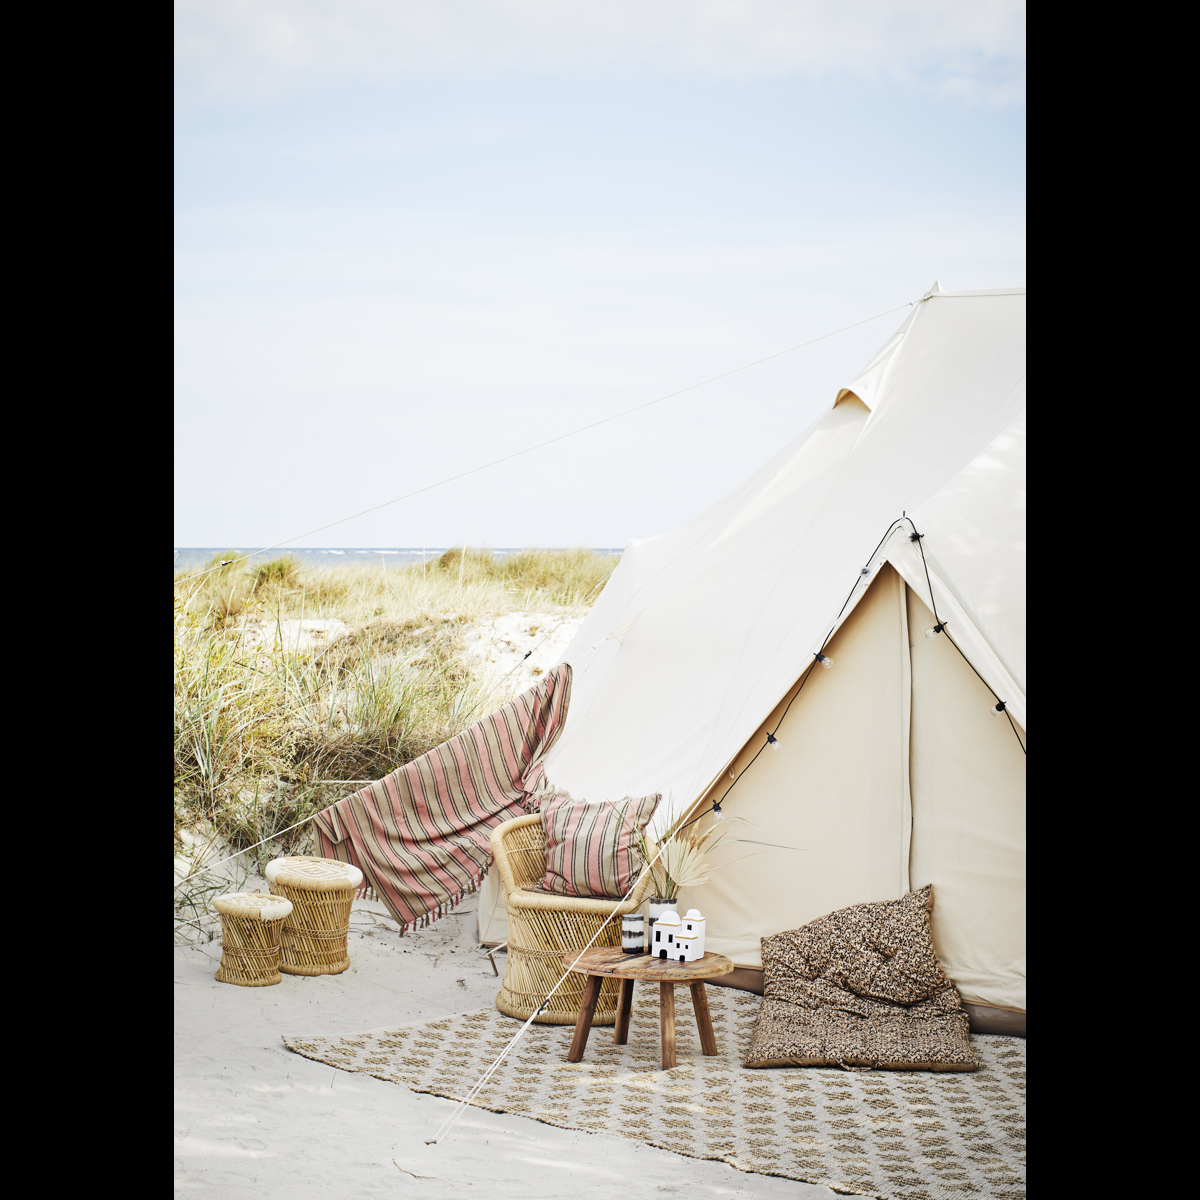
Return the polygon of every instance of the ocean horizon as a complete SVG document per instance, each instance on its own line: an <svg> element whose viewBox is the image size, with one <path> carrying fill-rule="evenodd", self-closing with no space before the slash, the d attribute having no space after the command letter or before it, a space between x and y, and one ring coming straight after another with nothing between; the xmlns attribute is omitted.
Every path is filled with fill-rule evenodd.
<svg viewBox="0 0 1200 1200"><path fill-rule="evenodd" d="M458 547L371 547L281 548L251 551L225 546L221 547L174 547L174 570L204 567L214 556L228 554L236 559L248 554L250 563L265 561L288 555L310 566L371 565L397 569L435 560L449 549ZM489 549L498 558L502 559L529 547L471 547L475 549ZM593 548L594 553L621 556L623 548Z"/></svg>

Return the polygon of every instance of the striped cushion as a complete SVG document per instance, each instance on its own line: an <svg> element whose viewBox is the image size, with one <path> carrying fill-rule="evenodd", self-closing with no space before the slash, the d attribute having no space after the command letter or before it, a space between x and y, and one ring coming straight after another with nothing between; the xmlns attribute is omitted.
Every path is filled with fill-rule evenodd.
<svg viewBox="0 0 1200 1200"><path fill-rule="evenodd" d="M614 802L579 802L566 795L556 795L542 803L541 812L546 841L547 869L541 885L544 891L567 896L620 898L627 893L639 876L643 861L634 844L636 834L644 830L661 798L660 794Z"/></svg>

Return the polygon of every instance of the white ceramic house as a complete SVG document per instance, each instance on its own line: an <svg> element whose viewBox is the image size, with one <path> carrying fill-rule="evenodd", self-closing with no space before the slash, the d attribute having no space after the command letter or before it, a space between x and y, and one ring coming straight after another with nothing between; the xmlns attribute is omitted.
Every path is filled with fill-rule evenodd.
<svg viewBox="0 0 1200 1200"><path fill-rule="evenodd" d="M675 945L672 959L677 962L688 963L696 961L702 958L704 954L702 937L694 934L679 933L675 935Z"/></svg>
<svg viewBox="0 0 1200 1200"><path fill-rule="evenodd" d="M654 957L676 961L679 952L676 947L676 935L681 932L682 924L679 915L671 909L659 915L653 926L652 942L649 951Z"/></svg>
<svg viewBox="0 0 1200 1200"><path fill-rule="evenodd" d="M681 923L682 927L680 932L681 936L698 938L698 950L697 957L702 957L705 952L705 941L706 919L698 909L693 908L688 910Z"/></svg>
<svg viewBox="0 0 1200 1200"><path fill-rule="evenodd" d="M697 909L692 909L680 920L680 929L673 934L674 945L673 951L669 956L671 960L688 963L697 961L703 958L705 951L705 930L706 920Z"/></svg>

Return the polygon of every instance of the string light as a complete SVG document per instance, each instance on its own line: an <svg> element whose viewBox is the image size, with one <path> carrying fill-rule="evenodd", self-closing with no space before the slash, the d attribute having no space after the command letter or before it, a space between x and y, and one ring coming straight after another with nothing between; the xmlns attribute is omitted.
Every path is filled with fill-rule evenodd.
<svg viewBox="0 0 1200 1200"><path fill-rule="evenodd" d="M862 578L870 573L870 564L889 537L906 522L912 531L907 536L909 541L915 543L920 551L936 625L925 631L926 638L932 640L942 633L996 700L997 704L990 709L995 715L1005 715L1024 754L1027 749L1007 707L978 672L947 630L947 623L940 620L922 544L925 535L917 531L913 521L904 513L901 518L892 522L860 571L829 632L822 643L822 650L814 654L814 659L825 669L833 668L833 660L822 652L831 639ZM712 808L694 818L690 824L711 812L715 819L720 819L720 805L750 768L764 748L779 750L780 742L775 735L807 682L811 672L806 671L788 703L773 732L768 732L766 740L740 774L730 771L732 781Z"/></svg>
<svg viewBox="0 0 1200 1200"><path fill-rule="evenodd" d="M570 968L548 994L533 1016L527 1019L522 1027L467 1095L459 1103L455 1110L431 1140L427 1140L426 1144L436 1144L453 1125L461 1112L476 1096L538 1014L542 1012L551 996L559 989ZM769 746L774 750L778 749L780 744L773 732L768 732L766 743L758 749L753 757L739 775L735 775L732 769L733 781L720 798L712 803L712 807L676 829L659 848L654 860L655 863L663 852L667 843L675 839L692 824L710 814L715 822L724 819L721 802L753 764L764 749ZM935 628L926 631L926 636L932 638L945 631L945 623L941 622L936 610L936 604L921 541L924 535L917 532L911 520L904 515L902 519L907 521L913 531L909 539L917 544L921 554L929 589L930 601L934 608ZM994 714L1006 716L1023 751L1027 752L1005 703L996 697L997 703L990 709ZM867 568L863 568L835 621L834 626L821 645L827 645L836 627L863 575L868 573ZM802 690L811 672L807 670L775 728L780 728L792 705ZM950 642L988 689L995 697L995 693L967 658L948 633L946 639ZM814 654L815 661L827 670L833 666L833 660L820 651ZM899 521L893 521L879 545L881 546L899 525ZM591 946L599 936L598 932L589 942L585 950ZM573 968L578 965L583 951L576 958ZM616 910L605 920L604 925L615 916ZM632 893L632 886L624 899ZM653 867L653 862L647 865Z"/></svg>
<svg viewBox="0 0 1200 1200"><path fill-rule="evenodd" d="M908 540L917 544L921 557L936 626L926 632L926 637L931 640L941 633L945 633L946 639L976 676L992 694L997 703L989 709L994 715L1006 717L1021 748L1023 753L1027 755L1027 747L1021 737L1017 726L1005 702L1001 700L994 690L946 630L946 623L942 622L938 613L927 562L924 553L922 540L925 535L917 531L912 520L902 513L902 520L906 521L912 530ZM893 522L893 530L899 522Z"/></svg>

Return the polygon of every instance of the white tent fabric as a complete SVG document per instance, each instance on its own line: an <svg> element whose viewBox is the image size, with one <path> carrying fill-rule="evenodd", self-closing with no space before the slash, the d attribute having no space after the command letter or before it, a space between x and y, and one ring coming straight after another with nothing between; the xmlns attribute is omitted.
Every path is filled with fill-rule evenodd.
<svg viewBox="0 0 1200 1200"><path fill-rule="evenodd" d="M757 939L859 900L892 898L938 874L939 951L967 998L1023 1009L1023 754L1006 719L988 716L994 689L1023 731L1026 725L1024 555L1025 289L943 292L935 285L881 351L839 395L830 411L738 488L696 518L659 537L633 542L563 659L574 667L572 700L563 735L546 763L550 781L587 800L664 792L657 829L701 799L717 799L748 762L828 636L833 671L816 671L781 732L785 752L761 757L725 803L725 812L756 822L746 839L804 847L753 859L750 877L730 859L696 895L709 919L709 945L750 966L757 962ZM972 696L984 724L965 717L952 746L929 724L938 685ZM997 783L1002 829L970 816L985 799L971 766L973 752L1004 777ZM971 666L943 640L912 644L909 616L934 607ZM923 535L924 560L907 524L893 526L904 513ZM995 929L972 926L971 906ZM993 744L1001 731L1011 740L1006 750ZM786 855L804 854L802 870Z"/></svg>

